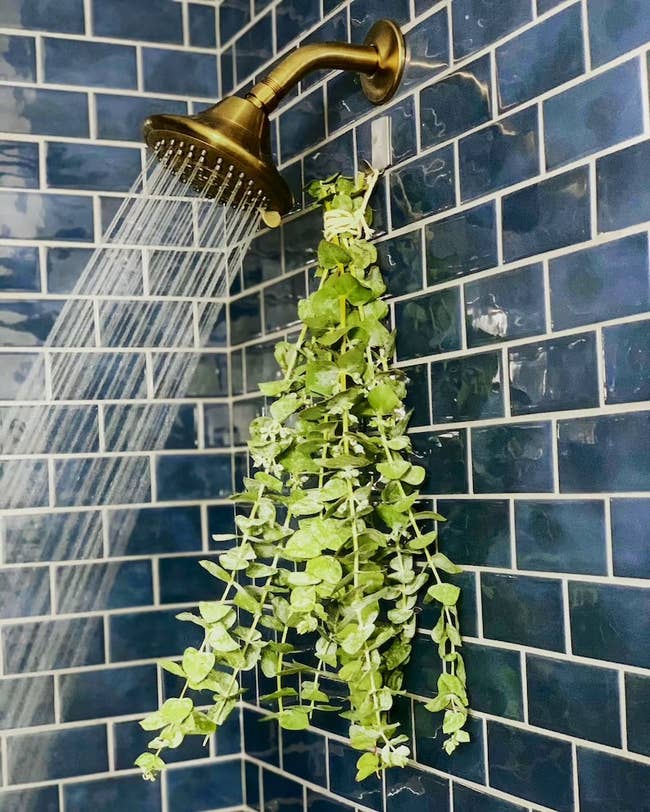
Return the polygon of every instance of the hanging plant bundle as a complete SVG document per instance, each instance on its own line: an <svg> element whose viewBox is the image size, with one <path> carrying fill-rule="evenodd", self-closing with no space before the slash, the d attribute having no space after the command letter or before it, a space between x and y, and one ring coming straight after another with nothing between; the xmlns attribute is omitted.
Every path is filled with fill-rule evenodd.
<svg viewBox="0 0 650 812"><path fill-rule="evenodd" d="M163 661L162 667L185 680L183 692L140 723L145 730L156 731L149 749L136 762L151 780L164 766L162 751L179 746L186 735L210 736L227 718L242 697L241 676L258 665L275 689L260 700L275 707L266 719L277 719L284 729L299 730L308 727L315 713L334 712L348 720L351 745L362 752L357 763L357 781L391 766L404 766L410 755L406 737L390 716L396 696L400 695L416 629L418 596L439 606L440 616L431 635L443 662L435 698L425 706L432 712L444 712L442 727L448 754L470 738L464 728L468 706L457 609L459 589L440 575L460 571L437 547L437 533L429 528L443 517L422 508L418 487L426 477L424 469L410 461L405 374L391 365L395 338L385 325L389 307L381 298L386 290L371 237L369 199L378 174L373 172L353 180L340 176L312 183L308 193L324 207L324 239L318 247L318 289L298 306L302 329L296 343L279 342L274 352L283 377L259 387L272 402L268 414L252 421L248 446L256 474L245 481L245 491L233 497L241 510L236 519L238 533L232 548L213 561L200 562L224 586L219 600L200 603L197 614L181 613L178 618L201 626L205 637L199 649L187 648L181 662ZM206 692L199 711L187 690Z"/></svg>

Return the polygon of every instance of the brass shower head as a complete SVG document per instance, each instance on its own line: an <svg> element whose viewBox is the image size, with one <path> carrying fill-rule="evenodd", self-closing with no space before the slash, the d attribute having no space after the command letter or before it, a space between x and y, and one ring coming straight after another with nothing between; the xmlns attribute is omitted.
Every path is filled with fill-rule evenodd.
<svg viewBox="0 0 650 812"><path fill-rule="evenodd" d="M374 105L384 103L393 96L402 78L406 55L405 43L399 27L391 20L379 20L372 28L362 46L340 43L307 44L292 52L243 98L232 96L193 116L153 115L145 121L143 132L146 143L164 163L197 191L210 199L220 194L220 202L235 206L254 206L284 214L292 207L292 195L274 164L271 153L269 115L281 99L306 74L317 69L342 69L360 72L363 92Z"/></svg>

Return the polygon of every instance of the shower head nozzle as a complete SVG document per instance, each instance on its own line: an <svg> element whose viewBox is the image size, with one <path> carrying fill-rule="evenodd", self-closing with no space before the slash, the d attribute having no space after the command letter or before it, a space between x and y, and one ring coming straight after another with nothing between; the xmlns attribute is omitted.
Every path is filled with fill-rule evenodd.
<svg viewBox="0 0 650 812"><path fill-rule="evenodd" d="M289 189L273 163L270 144L270 129L268 117L283 96L306 74L317 69L336 69L353 70L362 74L362 90L373 104L382 104L392 97L400 83L406 59L404 39L398 26L390 20L379 20L372 28L362 46L339 43L306 44L292 52L244 97L228 96L214 106L193 116L155 115L146 120L143 132L146 143L172 172L205 197L214 198L229 206L257 207L286 214L293 203Z"/></svg>

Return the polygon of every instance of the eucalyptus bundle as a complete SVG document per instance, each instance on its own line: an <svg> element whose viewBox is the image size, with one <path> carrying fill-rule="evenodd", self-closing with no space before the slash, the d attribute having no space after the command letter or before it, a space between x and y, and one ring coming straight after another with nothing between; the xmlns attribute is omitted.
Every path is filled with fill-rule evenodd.
<svg viewBox="0 0 650 812"><path fill-rule="evenodd" d="M440 606L440 617L432 632L442 663L436 696L426 706L431 712L443 712L444 749L450 754L470 737L464 729L468 704L457 607L459 589L440 575L460 571L438 548L436 531L429 528L443 517L422 508L419 490L426 470L410 461L405 374L391 366L395 337L384 324L389 310L382 297L386 290L371 237L372 214L368 202L378 173L372 172L354 179L337 176L310 184L309 194L324 207L324 238L318 249L318 289L298 305L302 328L296 343L279 342L274 351L282 376L259 387L272 402L267 414L252 421L248 446L256 473L245 481L245 491L233 497L238 507L236 536L214 538L237 542L215 561L200 562L223 586L219 600L199 603L198 613L181 613L178 618L202 627L204 638L200 648L187 648L180 662L164 661L162 667L185 680L183 692L140 723L156 734L136 763L151 780L165 766L160 753L179 746L187 734L208 737L227 719L242 697L242 675L258 666L275 690L259 699L275 708L264 719L276 719L285 730L307 729L315 713L338 713L348 721L351 746L362 752L357 763L357 781L391 766L404 766L410 755L407 737L390 717L395 698L403 693L404 670L411 656L419 596ZM197 707L187 692L206 692L209 698Z"/></svg>

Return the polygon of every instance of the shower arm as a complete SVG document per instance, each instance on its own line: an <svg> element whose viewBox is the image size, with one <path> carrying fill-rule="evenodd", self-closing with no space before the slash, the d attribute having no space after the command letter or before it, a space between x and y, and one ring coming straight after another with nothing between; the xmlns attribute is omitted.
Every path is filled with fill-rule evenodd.
<svg viewBox="0 0 650 812"><path fill-rule="evenodd" d="M404 39L397 25L391 21L381 19L371 29L363 45L333 42L317 43L302 46L291 53L266 76L252 88L246 98L269 114L275 109L282 98L307 74L317 69L333 69L350 70L360 73L363 91L372 103L380 104L388 100L395 92L401 79L406 57Z"/></svg>

